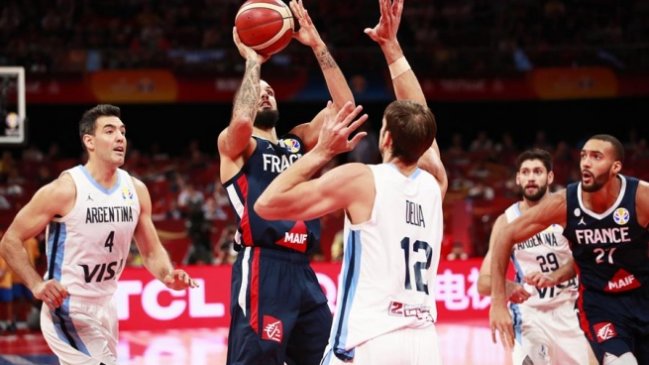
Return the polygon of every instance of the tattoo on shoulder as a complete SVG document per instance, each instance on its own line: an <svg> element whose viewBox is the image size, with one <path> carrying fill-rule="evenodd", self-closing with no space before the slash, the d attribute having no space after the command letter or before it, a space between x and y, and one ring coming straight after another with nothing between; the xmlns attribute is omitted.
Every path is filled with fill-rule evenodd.
<svg viewBox="0 0 649 365"><path fill-rule="evenodd" d="M318 61L320 65L323 70L325 69L336 68L338 67L335 61L327 49L326 49L322 51L316 56Z"/></svg>

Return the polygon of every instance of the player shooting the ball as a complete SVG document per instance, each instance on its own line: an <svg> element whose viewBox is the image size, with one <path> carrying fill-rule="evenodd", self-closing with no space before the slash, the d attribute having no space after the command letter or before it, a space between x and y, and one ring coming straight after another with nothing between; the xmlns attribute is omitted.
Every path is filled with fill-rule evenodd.
<svg viewBox="0 0 649 365"><path fill-rule="evenodd" d="M310 122L297 125L284 137L278 138L275 127L279 119L276 96L273 88L260 78L262 64L269 58L242 43L235 28L233 34L234 42L246 63L242 83L235 97L230 123L218 136L218 148L221 160L220 177L236 214L238 227L234 247L239 253L232 269L231 298L227 364L257 364L282 365L286 362L304 365L317 365L322 357L328 338L332 317L326 298L309 263L309 250L318 245L320 233L319 220L290 220L268 221L260 218L252 208L260 194L281 172L315 145L324 120L325 110L320 111ZM340 109L345 103L354 104L353 96L344 76L322 40L302 2L291 1L289 5L300 26L293 38L312 49L320 66L336 109Z"/></svg>

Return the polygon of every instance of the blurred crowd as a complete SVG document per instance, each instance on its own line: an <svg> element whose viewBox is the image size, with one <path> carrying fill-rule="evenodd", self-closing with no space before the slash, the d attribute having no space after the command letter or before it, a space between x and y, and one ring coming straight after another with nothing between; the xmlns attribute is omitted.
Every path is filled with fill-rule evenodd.
<svg viewBox="0 0 649 365"><path fill-rule="evenodd" d="M182 154L172 156L161 151L154 145L146 152L131 147L124 168L146 183L151 193L153 204L153 217L162 240L177 264L230 264L236 255L231 245L236 230L235 216L229 204L227 194L218 178L219 165L218 156L203 151L197 142L190 142ZM494 220L506 207L520 197L515 185L514 160L523 147L517 145L508 132L496 137L485 131L479 131L466 141L467 134L453 136L451 145L442 146L442 154L449 178L449 189L445 202L445 229L442 258L461 259L473 256L482 256L486 252L490 230ZM41 151L34 147L11 151L4 151L0 160L0 229L5 229L17 211L39 187L49 182L65 169L84 162L84 158L58 158L58 148L55 143L48 151ZM551 141L544 131L538 131L532 146L546 149L554 155L555 191L579 179L579 142ZM341 256L343 212L335 212L322 219L322 237L320 250L313 253L313 260L338 260ZM623 172L649 180L649 151L646 139L631 130L627 136L619 136L625 141L627 154ZM333 161L325 170L345 161L380 162L374 131L370 130L370 134L354 152ZM130 257L131 265L141 265L135 249Z"/></svg>
<svg viewBox="0 0 649 365"><path fill-rule="evenodd" d="M535 67L586 65L606 65L621 72L646 70L649 63L649 2L642 0L501 0L409 0L402 24L400 38L417 69L439 75L506 75L529 71ZM24 65L30 73L62 73L131 68L168 68L181 73L231 73L241 66L240 58L232 44L230 31L237 11L243 0L5 0L0 3L0 43L4 45L0 65ZM383 70L382 57L377 57L378 50L365 39L362 29L374 25L377 15L376 0L360 0L344 2L306 0L305 5L323 37L335 54L338 62L351 72ZM272 58L269 67L279 71L297 67L315 70L308 62L314 62L305 47L294 46Z"/></svg>

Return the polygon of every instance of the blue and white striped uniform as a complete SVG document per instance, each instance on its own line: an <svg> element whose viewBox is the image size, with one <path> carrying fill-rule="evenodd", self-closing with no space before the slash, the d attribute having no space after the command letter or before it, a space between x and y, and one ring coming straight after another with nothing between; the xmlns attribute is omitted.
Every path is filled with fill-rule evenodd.
<svg viewBox="0 0 649 365"><path fill-rule="evenodd" d="M126 171L119 169L117 181L112 188L106 189L95 181L83 165L62 172L69 174L76 186L76 197L73 209L63 217L58 217L49 224L46 232L48 268L44 276L44 280L55 279L70 293L61 306L54 311L43 305L41 316L41 327L47 343L63 364L84 364L91 363L116 364L117 326L118 322L116 308L113 302L113 295L117 288L117 282L125 266L131 243L140 212L139 200L131 177Z"/></svg>
<svg viewBox="0 0 649 365"><path fill-rule="evenodd" d="M516 338L513 354L513 365L532 364L572 364L576 365L588 364L588 344L584 335L579 326L575 305L578 295L577 279L574 278L550 288L537 288L524 283L524 277L533 272L551 273L568 262L571 255L569 242L563 235L563 227L554 223L541 232L524 241L515 244L511 256L515 271L515 280L531 293L531 297L521 304L510 303ZM508 223L513 221L521 215L520 201L512 205L504 212Z"/></svg>
<svg viewBox="0 0 649 365"><path fill-rule="evenodd" d="M346 217L344 228L344 259L339 281L339 289L330 340L322 365L339 364L353 359L353 364L438 364L440 360L434 323L436 319L435 286L443 228L442 199L439 185L433 176L419 168L409 176L405 176L392 164L369 165L373 174L375 189L375 198L370 220L359 224L352 224Z"/></svg>

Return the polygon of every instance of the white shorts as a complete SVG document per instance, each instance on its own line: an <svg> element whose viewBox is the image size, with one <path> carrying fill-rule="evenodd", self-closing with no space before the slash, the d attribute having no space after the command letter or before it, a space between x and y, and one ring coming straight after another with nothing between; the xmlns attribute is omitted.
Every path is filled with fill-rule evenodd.
<svg viewBox="0 0 649 365"><path fill-rule="evenodd" d="M516 315L521 315L521 332L516 334L516 340L513 352L513 365L529 364L540 365L578 365L589 364L590 345L579 325L573 302L567 301L555 308L544 310L536 309L523 305L517 305L519 311Z"/></svg>
<svg viewBox="0 0 649 365"><path fill-rule="evenodd" d="M328 346L325 352L321 365L346 365L350 364L361 365L437 365L441 364L441 359L439 351L438 338L435 326L431 326L427 328L419 329L405 328L382 335L367 341L358 346L354 350L354 359L350 362L344 362L336 357L333 353L332 349Z"/></svg>
<svg viewBox="0 0 649 365"><path fill-rule="evenodd" d="M98 301L97 304L72 300L68 297L62 306L56 310L52 311L46 305L42 305L41 316L41 327L44 337L50 348L58 357L61 365L73 365L90 364L97 365L101 363L108 365L115 365L117 357L116 350L118 331L118 323L116 306L111 298L107 298L104 302Z"/></svg>

